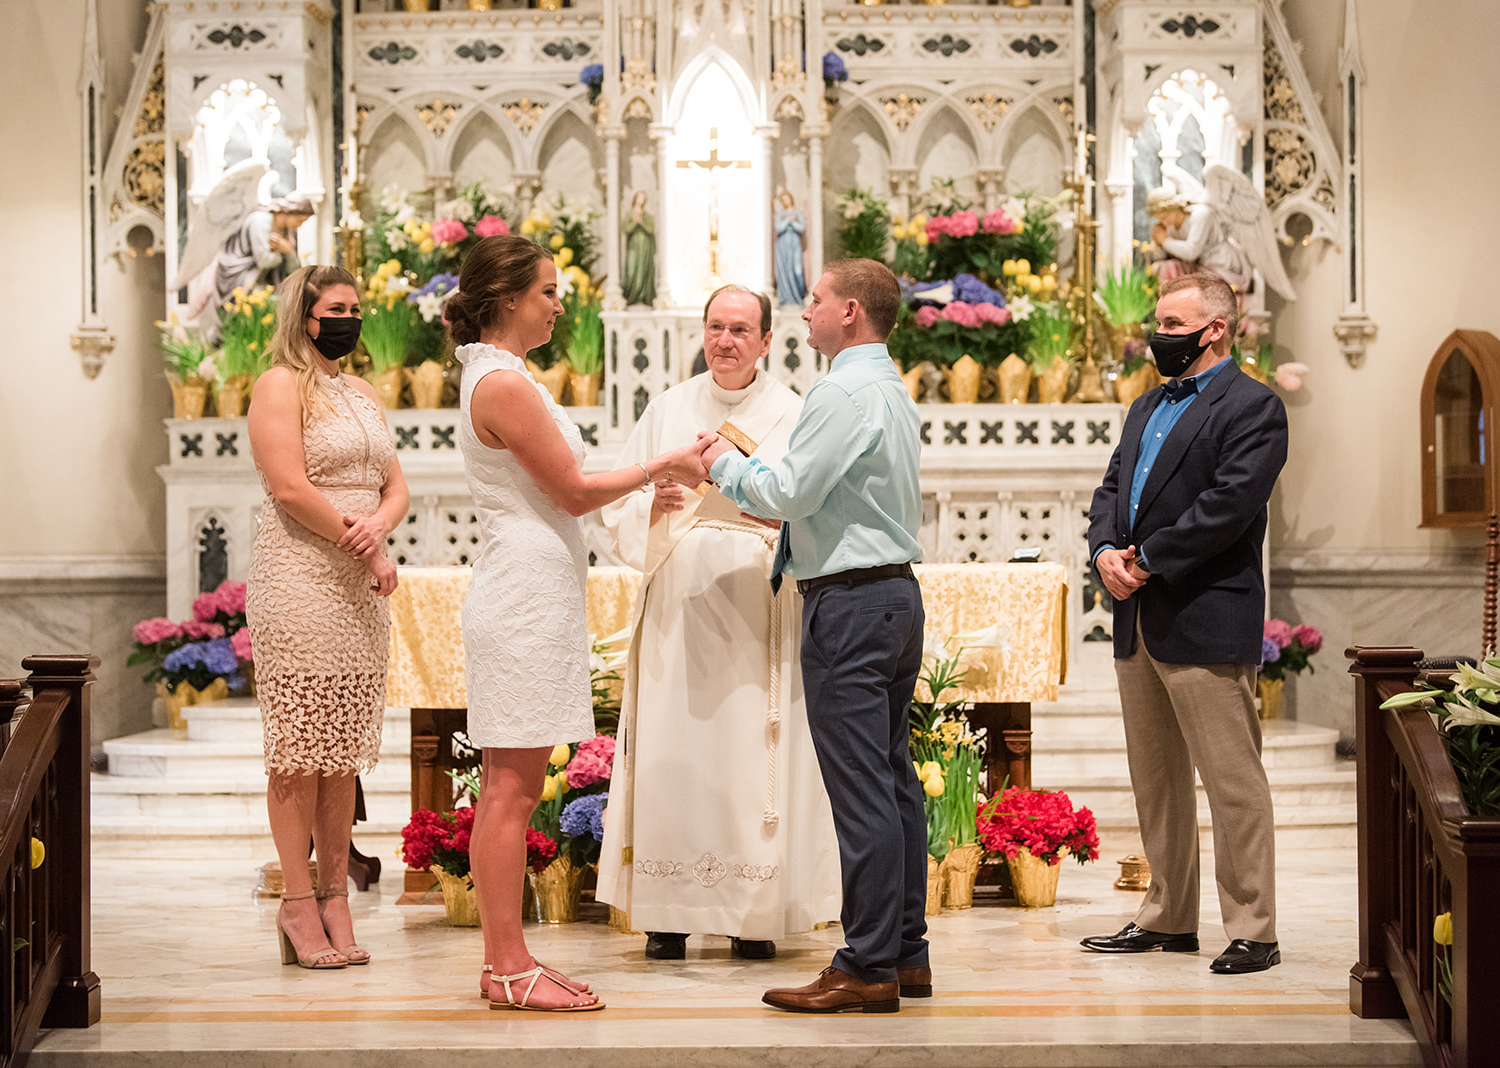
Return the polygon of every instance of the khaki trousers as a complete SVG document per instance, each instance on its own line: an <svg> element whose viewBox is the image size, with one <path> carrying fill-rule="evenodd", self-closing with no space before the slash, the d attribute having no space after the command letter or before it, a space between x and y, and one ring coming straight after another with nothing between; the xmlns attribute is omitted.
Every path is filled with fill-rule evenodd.
<svg viewBox="0 0 1500 1068"><path fill-rule="evenodd" d="M1161 663L1150 656L1138 632L1135 654L1115 661L1125 727L1128 761L1144 848L1151 868L1151 883L1134 922L1148 931L1177 934L1196 932L1199 921L1199 830L1194 775L1196 768L1208 798L1213 828L1215 873L1224 928L1229 939L1276 942L1274 817L1270 790L1261 757L1261 729L1253 698L1254 668L1241 665L1185 665Z"/></svg>

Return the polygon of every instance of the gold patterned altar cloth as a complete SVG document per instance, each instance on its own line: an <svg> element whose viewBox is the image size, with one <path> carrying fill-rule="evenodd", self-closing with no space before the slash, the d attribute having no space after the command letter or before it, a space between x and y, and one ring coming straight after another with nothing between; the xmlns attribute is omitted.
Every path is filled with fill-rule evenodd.
<svg viewBox="0 0 1500 1068"><path fill-rule="evenodd" d="M959 697L974 702L1027 702L1055 699L1064 674L1066 580L1064 567L1056 564L966 564L917 565L914 569L922 587L928 649L941 650L944 639L956 634L969 634L1000 624L1005 637L1001 649L973 649L974 666L981 665ZM390 598L391 636L386 703L394 707L467 708L460 610L473 573L468 566L401 568L399 586ZM586 607L588 632L600 638L612 634L630 624L641 573L629 568L593 567L588 572Z"/></svg>

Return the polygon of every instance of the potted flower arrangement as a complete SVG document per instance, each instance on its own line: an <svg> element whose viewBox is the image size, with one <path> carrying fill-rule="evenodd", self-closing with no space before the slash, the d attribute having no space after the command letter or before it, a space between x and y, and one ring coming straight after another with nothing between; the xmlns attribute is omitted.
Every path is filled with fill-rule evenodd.
<svg viewBox="0 0 1500 1068"><path fill-rule="evenodd" d="M200 329L180 324L174 312L167 321L159 321L155 324L160 332L165 374L172 392L175 419L197 419L203 415L210 385L218 375L217 364Z"/></svg>
<svg viewBox="0 0 1500 1068"><path fill-rule="evenodd" d="M458 274L450 271L437 273L419 287L407 293L406 302L415 309L416 314L411 320L415 333L426 339L436 336L439 340L436 351L430 343L408 346L404 379L411 392L413 408L434 409L440 406L445 378L444 365L441 353L446 352L442 308L446 298L458 289ZM440 230L444 223L453 220L439 220L433 225Z"/></svg>
<svg viewBox="0 0 1500 1068"><path fill-rule="evenodd" d="M971 908L974 885L981 857L976 824L982 753L980 740L970 732L963 713L965 702L944 697L948 692L962 686L967 673L961 667L962 647L950 657L933 657L925 664L919 682L919 693L925 691L926 697L912 700L910 745L914 766L923 785L929 862L928 914L936 914L942 907Z"/></svg>
<svg viewBox="0 0 1500 1068"><path fill-rule="evenodd" d="M836 206L842 219L837 230L846 257L883 260L890 235L890 219L888 205L869 190L851 189L837 199Z"/></svg>
<svg viewBox="0 0 1500 1068"><path fill-rule="evenodd" d="M1067 306L1061 302L1043 302L1035 303L1028 320L1030 338L1027 348L1028 359L1037 387L1038 403L1060 403L1064 399L1072 366L1072 341L1073 322Z"/></svg>
<svg viewBox="0 0 1500 1068"><path fill-rule="evenodd" d="M424 807L413 813L402 831L401 856L410 867L431 870L438 878L448 919L453 926L481 926L476 896L471 874L470 845L475 811L471 805L439 814Z"/></svg>
<svg viewBox="0 0 1500 1068"><path fill-rule="evenodd" d="M973 274L959 273L952 278L913 286L909 297L915 309L911 319L911 341L918 353L947 370L947 395L951 403L973 403L986 397L982 390L984 368L997 366L1017 340L1017 329L1004 295Z"/></svg>
<svg viewBox="0 0 1500 1068"><path fill-rule="evenodd" d="M824 84L824 100L830 109L837 107L839 100L837 86L848 79L847 67L843 59L834 51L830 50L822 57L822 73Z"/></svg>
<svg viewBox="0 0 1500 1068"><path fill-rule="evenodd" d="M1262 719L1277 719L1282 715L1283 689L1286 675L1299 673L1304 670L1315 673L1309 658L1321 649L1323 641L1321 633L1310 625L1293 626L1279 619L1267 620L1263 627L1262 662L1257 683L1257 694L1260 699L1260 714Z"/></svg>
<svg viewBox="0 0 1500 1068"><path fill-rule="evenodd" d="M576 406L597 406L603 362L604 339L600 295L591 285L586 273L564 261L559 272L567 334L563 361L568 365L571 403ZM556 258L561 261L570 250L565 245Z"/></svg>
<svg viewBox="0 0 1500 1068"><path fill-rule="evenodd" d="M216 406L220 418L235 418L243 415L254 381L269 365L267 351L276 323L274 290L269 286L263 286L247 292L237 287L219 311L222 351L219 361Z"/></svg>
<svg viewBox="0 0 1500 1068"><path fill-rule="evenodd" d="M552 751L541 799L531 818L528 850L531 867L530 879L542 923L562 923L575 921L585 868L598 859L603 837L603 813L608 797L607 789L614 759L615 738L597 733L595 737L574 745L558 744Z"/></svg>
<svg viewBox="0 0 1500 1068"><path fill-rule="evenodd" d="M226 580L213 591L201 594L195 599L192 619L179 624L162 616L143 620L133 627L133 649L126 663L131 666L151 664L144 681L154 683L167 708L168 724L171 729L184 729L183 707L226 698L232 690L253 692L253 650L245 617L245 584Z"/></svg>
<svg viewBox="0 0 1500 1068"><path fill-rule="evenodd" d="M1047 907L1055 904L1060 861L1071 853L1080 864L1097 858L1099 845L1095 818L1087 807L1075 809L1066 793L1010 787L981 805L977 818L977 830L980 843L989 853L1006 856L1018 903L1024 907Z"/></svg>
<svg viewBox="0 0 1500 1068"><path fill-rule="evenodd" d="M520 226L519 232L536 243L552 249L558 270L560 289L566 292L567 287L594 289L593 274L599 251L594 225L599 217L597 212L570 207L560 193L552 207L537 203ZM544 385L560 404L569 381L570 365L568 358L571 329L570 316L564 315L556 321L550 344L527 353L528 366L535 378Z"/></svg>
<svg viewBox="0 0 1500 1068"><path fill-rule="evenodd" d="M603 65L599 63L593 63L584 66L580 72L579 83L586 87L588 94L588 101L591 106L596 106L599 101L602 89L603 73Z"/></svg>

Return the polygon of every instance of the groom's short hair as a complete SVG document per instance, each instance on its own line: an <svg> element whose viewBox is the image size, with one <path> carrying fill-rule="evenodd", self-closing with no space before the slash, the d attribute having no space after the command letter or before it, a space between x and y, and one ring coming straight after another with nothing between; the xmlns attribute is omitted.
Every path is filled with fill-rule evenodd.
<svg viewBox="0 0 1500 1068"><path fill-rule="evenodd" d="M893 272L882 263L869 259L848 259L833 262L825 265L825 273L830 276L833 295L841 300L855 299L865 312L870 327L884 340L888 337L895 325L901 302L900 286Z"/></svg>

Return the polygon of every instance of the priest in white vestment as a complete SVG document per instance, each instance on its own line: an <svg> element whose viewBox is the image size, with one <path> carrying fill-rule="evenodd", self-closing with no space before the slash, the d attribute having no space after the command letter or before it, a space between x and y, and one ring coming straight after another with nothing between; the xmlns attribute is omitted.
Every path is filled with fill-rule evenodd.
<svg viewBox="0 0 1500 1068"><path fill-rule="evenodd" d="M648 958L682 958L687 934L729 935L733 954L754 959L775 955L774 940L839 917L841 901L839 861L830 808L807 726L800 676L800 597L788 584L774 597L768 584L779 525L747 517L707 483L701 493L673 484L657 484L648 492L607 505L601 515L622 560L646 573L637 600L596 896L627 913L631 927L648 932ZM782 457L802 405L799 397L757 366L770 347L770 302L763 296L733 285L717 290L706 305L704 345L709 371L671 388L649 405L619 455L625 465L730 422L768 464Z"/></svg>

